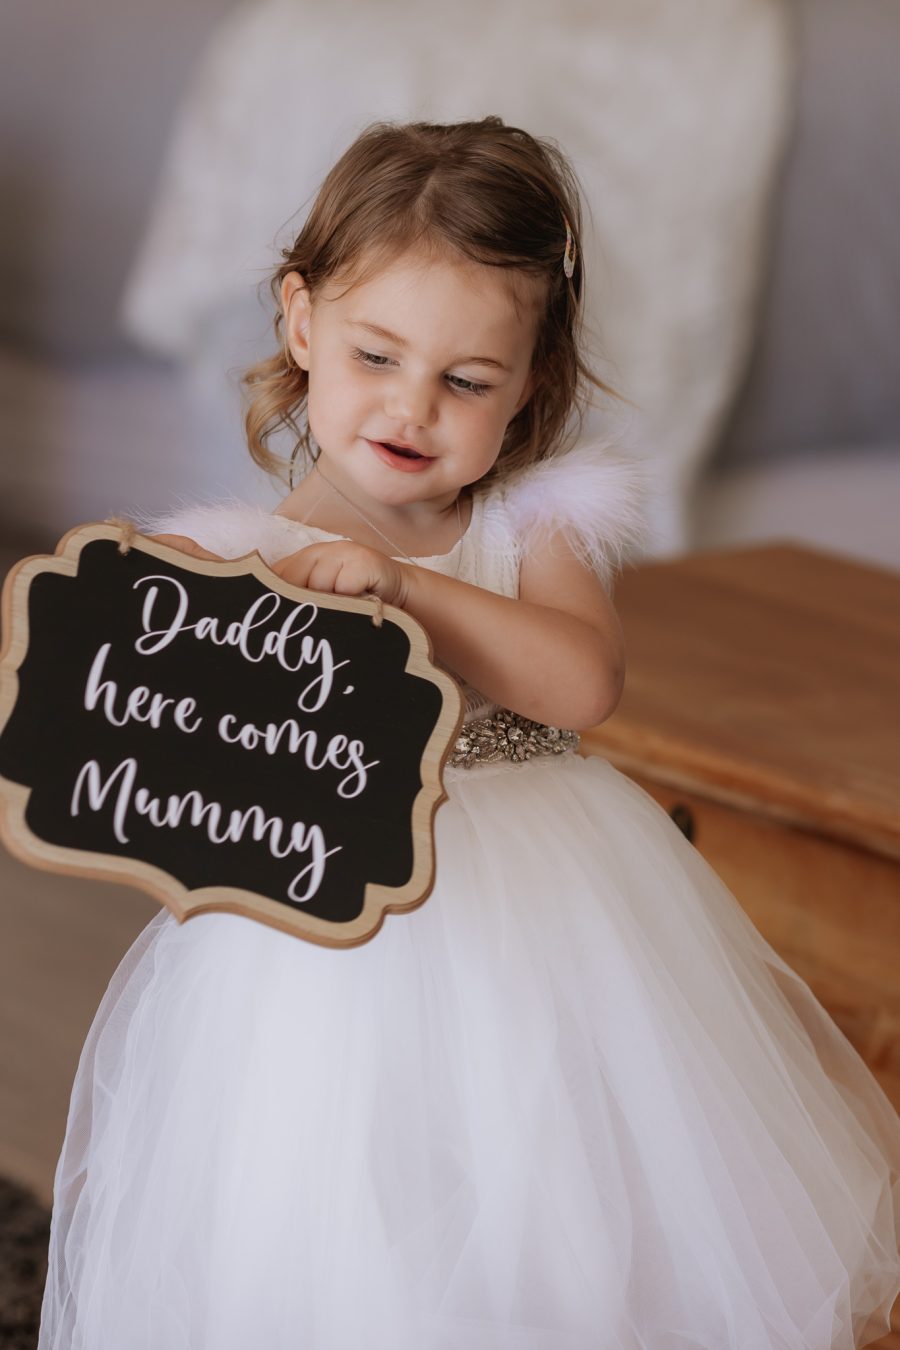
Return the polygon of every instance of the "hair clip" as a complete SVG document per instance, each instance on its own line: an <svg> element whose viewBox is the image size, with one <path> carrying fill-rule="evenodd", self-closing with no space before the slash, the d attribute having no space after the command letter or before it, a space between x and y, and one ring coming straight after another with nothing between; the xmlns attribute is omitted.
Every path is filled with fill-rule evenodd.
<svg viewBox="0 0 900 1350"><path fill-rule="evenodd" d="M577 248L575 244L573 234L567 218L563 217L566 228L566 243L564 257L564 271L566 278L571 279L574 272L577 253Z"/></svg>

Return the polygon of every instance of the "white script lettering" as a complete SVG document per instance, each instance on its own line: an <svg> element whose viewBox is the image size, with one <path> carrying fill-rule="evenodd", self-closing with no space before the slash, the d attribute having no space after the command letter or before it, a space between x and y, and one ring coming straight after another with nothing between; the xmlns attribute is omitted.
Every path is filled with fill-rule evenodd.
<svg viewBox="0 0 900 1350"><path fill-rule="evenodd" d="M313 712L321 708L331 693L335 671L349 664L349 660L335 661L331 645L326 639L316 639L308 632L318 616L318 608L312 601L292 606L277 629L269 627L263 634L257 632L271 622L286 600L272 592L266 592L253 602L242 619L225 624L216 616L204 616L188 623L189 599L186 588L174 577L157 575L141 577L135 583L135 588L146 583L165 583L171 612L163 627L158 627L161 590L159 585L152 584L146 594L142 612L143 635L135 642L136 650L146 656L168 647L180 634L192 633L196 639L236 647L246 660L257 663L272 655L285 670L295 672L305 667L320 668L319 673L306 685L297 698L297 705L302 711Z"/></svg>
<svg viewBox="0 0 900 1350"><path fill-rule="evenodd" d="M238 744L249 751L261 746L267 755L275 755L283 745L292 756L302 749L306 768L317 772L328 764L339 770L351 769L339 783L336 791L343 798L350 799L359 795L366 787L368 770L379 764L378 760L364 762L365 744L359 739L348 740L345 735L337 734L329 739L320 758L316 759L318 748L318 734L312 729L302 730L295 718L288 719L279 724L270 721L261 728L249 721L238 726L235 714L228 713L219 718L218 734L227 744Z"/></svg>
<svg viewBox="0 0 900 1350"><path fill-rule="evenodd" d="M188 696L179 700L151 691L145 686L137 686L128 693L120 716L116 712L116 701L118 697L118 686L115 680L103 678L106 660L112 643L105 643L98 649L90 669L84 695L84 706L87 711L93 711L102 698L104 716L108 722L117 727L122 727L132 720L150 724L155 730L160 728L165 709L173 708L171 715L180 731L194 733L202 723L202 715L194 716L197 701Z"/></svg>
<svg viewBox="0 0 900 1350"><path fill-rule="evenodd" d="M211 844L239 843L248 832L255 843L265 841L272 856L281 859L293 853L311 855L304 867L293 877L288 888L290 898L300 903L312 899L321 885L327 859L341 850L341 845L328 849L321 826L295 821L288 826L279 815L267 816L259 804L229 811L216 800L206 801L198 790L192 789L181 795L169 794L165 799L153 795L144 786L137 786L138 762L131 756L120 762L104 781L97 760L86 761L77 777L70 805L70 815L78 816L84 795L86 809L96 812L102 809L117 780L118 789L113 806L113 830L120 843L127 844L126 822L130 810L144 817L156 828L177 828L185 822L195 828L204 828Z"/></svg>

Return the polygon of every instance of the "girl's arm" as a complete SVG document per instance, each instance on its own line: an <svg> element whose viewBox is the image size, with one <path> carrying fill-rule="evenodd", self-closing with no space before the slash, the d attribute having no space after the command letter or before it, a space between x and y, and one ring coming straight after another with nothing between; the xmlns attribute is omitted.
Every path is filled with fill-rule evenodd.
<svg viewBox="0 0 900 1350"><path fill-rule="evenodd" d="M417 566L399 563L367 547L344 541L310 545L276 563L272 570L292 584L337 594L377 594L386 603L398 605L424 625L432 640L436 658L498 704L537 721L578 730L594 726L611 716L622 693L625 664L622 630L611 601L600 581L580 563L561 535L555 535L542 550L528 557L520 570L520 596L516 600Z"/></svg>

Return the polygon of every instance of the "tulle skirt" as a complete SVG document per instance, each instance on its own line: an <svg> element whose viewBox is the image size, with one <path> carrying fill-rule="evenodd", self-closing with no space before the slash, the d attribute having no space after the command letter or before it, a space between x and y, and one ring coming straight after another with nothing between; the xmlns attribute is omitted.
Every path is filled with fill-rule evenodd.
<svg viewBox="0 0 900 1350"><path fill-rule="evenodd" d="M605 760L565 756L446 773L449 800L436 813L437 881L429 900L413 914L390 916L372 942L351 950L323 949L235 914L200 915L180 925L164 910L140 935L115 973L82 1051L58 1172L39 1350L610 1350L850 1350L884 1333L899 1285L900 1119L860 1058L806 986L762 938L723 883L653 799Z"/></svg>

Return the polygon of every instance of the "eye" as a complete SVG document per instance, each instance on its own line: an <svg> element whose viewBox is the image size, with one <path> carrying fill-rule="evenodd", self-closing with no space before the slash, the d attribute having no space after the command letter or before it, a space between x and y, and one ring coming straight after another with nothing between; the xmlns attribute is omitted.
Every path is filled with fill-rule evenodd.
<svg viewBox="0 0 900 1350"><path fill-rule="evenodd" d="M390 358L356 348L352 352L352 358L359 361L365 365L375 368L382 368L390 364Z"/></svg>
<svg viewBox="0 0 900 1350"><path fill-rule="evenodd" d="M487 384L480 384L457 376L449 375L446 378L453 388L460 390L461 392L468 393L478 396L483 396L488 392L491 386Z"/></svg>

